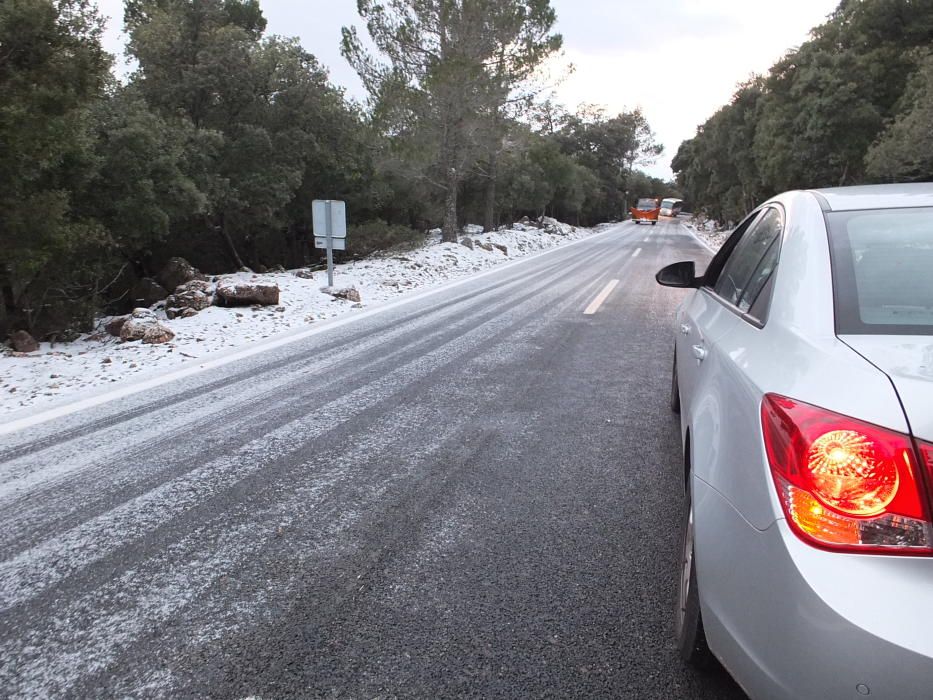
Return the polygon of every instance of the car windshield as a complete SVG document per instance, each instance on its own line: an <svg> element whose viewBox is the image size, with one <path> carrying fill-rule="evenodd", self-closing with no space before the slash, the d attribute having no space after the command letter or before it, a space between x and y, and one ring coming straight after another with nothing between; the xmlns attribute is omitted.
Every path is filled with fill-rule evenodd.
<svg viewBox="0 0 933 700"><path fill-rule="evenodd" d="M827 215L833 252L833 270L837 333L842 334L910 334L933 335L933 208L916 208L832 213Z"/></svg>
<svg viewBox="0 0 933 700"><path fill-rule="evenodd" d="M649 210L657 208L657 204L655 200L649 199L639 199L638 202L637 208L642 209Z"/></svg>
<svg viewBox="0 0 933 700"><path fill-rule="evenodd" d="M675 202L675 200L670 199L666 199L661 202L661 207L669 209L673 207Z"/></svg>

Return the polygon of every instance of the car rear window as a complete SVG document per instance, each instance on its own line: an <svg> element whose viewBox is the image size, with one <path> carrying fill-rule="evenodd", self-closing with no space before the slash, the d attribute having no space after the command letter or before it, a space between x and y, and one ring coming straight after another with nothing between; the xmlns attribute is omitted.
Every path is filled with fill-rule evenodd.
<svg viewBox="0 0 933 700"><path fill-rule="evenodd" d="M916 208L827 213L832 251L837 334L908 334L933 335L933 208Z"/></svg>

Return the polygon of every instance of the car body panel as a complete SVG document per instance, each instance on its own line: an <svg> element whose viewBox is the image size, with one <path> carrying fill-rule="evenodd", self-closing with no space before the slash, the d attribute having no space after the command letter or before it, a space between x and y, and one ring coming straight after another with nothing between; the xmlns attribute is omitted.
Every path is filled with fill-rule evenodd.
<svg viewBox="0 0 933 700"><path fill-rule="evenodd" d="M847 335L840 337L843 341L889 376L893 383L901 400L913 433L918 439L933 442L933 338L926 336L889 336Z"/></svg>
<svg viewBox="0 0 933 700"><path fill-rule="evenodd" d="M815 549L800 541L782 518L763 531L752 526L717 490L695 477L694 488L697 575L703 592L714 589L722 594L713 597L701 595L701 608L709 646L752 698L854 699L863 697L856 688L860 683L870 690L870 698L902 699L930 697L933 680L933 636L929 632L929 620L933 618L933 560L926 558L873 556L834 553ZM722 532L730 532L728 546L724 546Z"/></svg>

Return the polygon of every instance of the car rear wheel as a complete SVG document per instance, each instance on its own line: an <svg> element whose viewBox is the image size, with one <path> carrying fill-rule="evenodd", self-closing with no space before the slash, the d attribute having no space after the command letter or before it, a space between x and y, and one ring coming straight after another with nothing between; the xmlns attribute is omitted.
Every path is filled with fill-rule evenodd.
<svg viewBox="0 0 933 700"><path fill-rule="evenodd" d="M670 403L670 407L673 413L680 414L681 410L681 403L679 389L679 384L677 374L677 369L676 348L675 348L673 361L671 385Z"/></svg>
<svg viewBox="0 0 933 700"><path fill-rule="evenodd" d="M714 658L709 649L703 628L699 599L696 573L694 539L694 515L692 505L692 487L691 480L688 476L688 481L682 537L681 560L675 627L679 651L683 660L696 668L707 669L714 666Z"/></svg>

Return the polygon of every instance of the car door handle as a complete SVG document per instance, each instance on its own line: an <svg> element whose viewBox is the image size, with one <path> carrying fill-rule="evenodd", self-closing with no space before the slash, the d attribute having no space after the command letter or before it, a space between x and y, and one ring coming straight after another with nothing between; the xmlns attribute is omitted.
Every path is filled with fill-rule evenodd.
<svg viewBox="0 0 933 700"><path fill-rule="evenodd" d="M692 345L692 352L696 359L702 362L707 356L707 350L701 345Z"/></svg>
<svg viewBox="0 0 933 700"><path fill-rule="evenodd" d="M680 330L683 335L687 335L691 332L691 328L688 324L683 324L680 326Z"/></svg>

